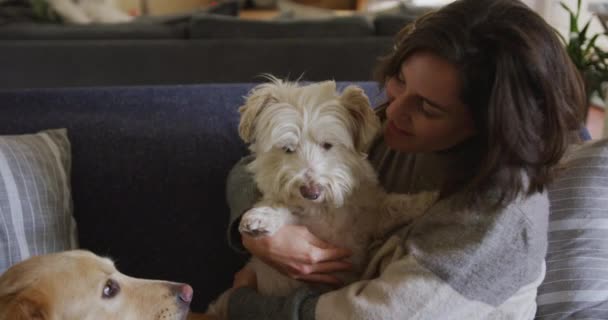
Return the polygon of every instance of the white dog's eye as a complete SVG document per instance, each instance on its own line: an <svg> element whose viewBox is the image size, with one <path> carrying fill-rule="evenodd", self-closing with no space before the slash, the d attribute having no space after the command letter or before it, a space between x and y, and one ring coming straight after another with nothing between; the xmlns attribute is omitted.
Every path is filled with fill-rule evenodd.
<svg viewBox="0 0 608 320"><path fill-rule="evenodd" d="M329 150L334 146L330 143L324 142L326 143L322 143L322 147L326 150Z"/></svg>
<svg viewBox="0 0 608 320"><path fill-rule="evenodd" d="M109 299L114 297L119 293L120 289L120 288L119 284L115 281L111 279L108 279L103 289L102 296L105 299Z"/></svg>
<svg viewBox="0 0 608 320"><path fill-rule="evenodd" d="M290 154L294 152L294 149L290 147L286 146L282 148L282 149L285 153Z"/></svg>

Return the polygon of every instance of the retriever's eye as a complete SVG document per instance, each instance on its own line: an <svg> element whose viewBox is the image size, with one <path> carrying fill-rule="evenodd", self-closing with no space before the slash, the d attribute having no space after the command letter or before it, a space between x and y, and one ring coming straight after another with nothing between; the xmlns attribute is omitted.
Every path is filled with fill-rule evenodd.
<svg viewBox="0 0 608 320"><path fill-rule="evenodd" d="M334 146L330 143L325 142L325 143L322 144L323 149L328 150L329 150Z"/></svg>
<svg viewBox="0 0 608 320"><path fill-rule="evenodd" d="M108 279L103 289L102 293L102 297L105 299L109 299L114 297L118 294L120 290L120 286L119 285L115 280L109 279Z"/></svg>
<svg viewBox="0 0 608 320"><path fill-rule="evenodd" d="M286 146L285 145L282 149L285 153L290 154L294 152L294 149L290 147Z"/></svg>

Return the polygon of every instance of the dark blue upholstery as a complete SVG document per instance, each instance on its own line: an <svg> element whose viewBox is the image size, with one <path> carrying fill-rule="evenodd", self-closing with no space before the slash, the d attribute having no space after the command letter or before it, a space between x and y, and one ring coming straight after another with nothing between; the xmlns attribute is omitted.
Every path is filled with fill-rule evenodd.
<svg viewBox="0 0 608 320"><path fill-rule="evenodd" d="M72 183L75 214L78 223L81 247L114 258L120 270L131 276L168 279L190 283L195 289L194 310L204 310L207 303L231 284L233 274L242 264L245 257L240 257L228 248L225 235L228 219L228 210L225 200L225 182L229 169L247 152L237 133L239 107L252 84L189 86L28 90L0 91L0 134L14 134L34 132L42 129L67 127L73 148ZM367 83L363 86L370 92L378 92L376 83ZM375 93L371 97L376 103L381 97Z"/></svg>

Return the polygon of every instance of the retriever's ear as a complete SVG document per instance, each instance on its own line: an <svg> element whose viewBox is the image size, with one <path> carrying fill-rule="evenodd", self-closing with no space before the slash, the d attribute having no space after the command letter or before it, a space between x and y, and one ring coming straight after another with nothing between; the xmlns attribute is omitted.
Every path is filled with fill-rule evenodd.
<svg viewBox="0 0 608 320"><path fill-rule="evenodd" d="M239 134L242 140L246 143L250 143L254 140L255 134L255 124L256 120L264 108L270 104L276 102L277 100L274 93L281 84L280 80L275 80L278 82L269 83L260 85L254 88L246 98L245 104L239 108L240 115Z"/></svg>
<svg viewBox="0 0 608 320"><path fill-rule="evenodd" d="M50 320L50 306L47 295L37 290L29 289L20 293L6 305L5 318L0 320Z"/></svg>
<svg viewBox="0 0 608 320"><path fill-rule="evenodd" d="M355 147L359 152L365 153L378 132L380 128L380 121L372 109L368 98L360 87L350 85L344 89L340 98L341 103L346 107L353 121L352 132L353 132Z"/></svg>

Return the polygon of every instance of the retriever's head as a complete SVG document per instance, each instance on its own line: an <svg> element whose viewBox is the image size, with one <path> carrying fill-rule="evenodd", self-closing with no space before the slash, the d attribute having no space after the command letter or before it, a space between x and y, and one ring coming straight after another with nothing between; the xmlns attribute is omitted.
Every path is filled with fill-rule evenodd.
<svg viewBox="0 0 608 320"><path fill-rule="evenodd" d="M117 271L111 260L99 257L87 251L76 250L53 254L33 257L12 267L0 277L0 320L23 320L27 319L46 320L118 320L153 319L182 320L186 319L193 292L191 286L161 281L137 279L126 276Z"/></svg>

